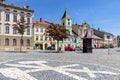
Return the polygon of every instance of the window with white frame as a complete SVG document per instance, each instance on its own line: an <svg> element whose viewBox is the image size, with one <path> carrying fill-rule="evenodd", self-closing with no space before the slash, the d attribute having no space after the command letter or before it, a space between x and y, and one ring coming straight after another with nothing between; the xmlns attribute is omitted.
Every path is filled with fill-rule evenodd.
<svg viewBox="0 0 120 80"><path fill-rule="evenodd" d="M40 40L43 41L43 36L40 36Z"/></svg>
<svg viewBox="0 0 120 80"><path fill-rule="evenodd" d="M6 26L5 31L6 34L9 34L9 26Z"/></svg>
<svg viewBox="0 0 120 80"><path fill-rule="evenodd" d="M31 40L27 39L27 46L30 46L30 41Z"/></svg>
<svg viewBox="0 0 120 80"><path fill-rule="evenodd" d="M9 39L7 37L5 40L5 46L9 46Z"/></svg>
<svg viewBox="0 0 120 80"><path fill-rule="evenodd" d="M30 28L27 28L27 35L30 35Z"/></svg>
<svg viewBox="0 0 120 80"><path fill-rule="evenodd" d="M43 28L40 28L40 32L43 33Z"/></svg>
<svg viewBox="0 0 120 80"><path fill-rule="evenodd" d="M17 29L15 28L13 28L13 34L17 34Z"/></svg>
<svg viewBox="0 0 120 80"><path fill-rule="evenodd" d="M27 18L27 23L30 24L30 18Z"/></svg>
<svg viewBox="0 0 120 80"><path fill-rule="evenodd" d="M1 19L1 11L0 13L0 21Z"/></svg>
<svg viewBox="0 0 120 80"><path fill-rule="evenodd" d="M52 39L53 38L49 37L49 41L52 41Z"/></svg>
<svg viewBox="0 0 120 80"><path fill-rule="evenodd" d="M6 21L9 21L10 19L10 14L8 12L6 15Z"/></svg>
<svg viewBox="0 0 120 80"><path fill-rule="evenodd" d="M17 20L17 15L13 15L13 22L16 22Z"/></svg>
<svg viewBox="0 0 120 80"><path fill-rule="evenodd" d="M39 32L39 27L36 27L36 32Z"/></svg>
<svg viewBox="0 0 120 80"><path fill-rule="evenodd" d="M47 37L45 37L45 41L47 41Z"/></svg>
<svg viewBox="0 0 120 80"><path fill-rule="evenodd" d="M13 39L13 46L16 46L17 44L17 43L16 39Z"/></svg>
<svg viewBox="0 0 120 80"><path fill-rule="evenodd" d="M38 36L36 36L36 41L38 41Z"/></svg>
<svg viewBox="0 0 120 80"><path fill-rule="evenodd" d="M0 34L1 32L1 24L0 26Z"/></svg>

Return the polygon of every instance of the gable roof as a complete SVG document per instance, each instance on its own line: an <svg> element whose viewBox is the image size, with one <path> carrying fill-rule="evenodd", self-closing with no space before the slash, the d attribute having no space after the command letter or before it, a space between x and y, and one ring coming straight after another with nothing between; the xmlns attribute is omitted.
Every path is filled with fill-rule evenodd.
<svg viewBox="0 0 120 80"><path fill-rule="evenodd" d="M93 38L89 35L88 31L88 29L84 37L82 38Z"/></svg>
<svg viewBox="0 0 120 80"><path fill-rule="evenodd" d="M46 21L34 21L35 26L36 25L40 25L38 26L42 25L46 26L46 27L50 25L51 25L51 23Z"/></svg>
<svg viewBox="0 0 120 80"><path fill-rule="evenodd" d="M93 28L94 32L95 35L99 37L104 38L105 33L106 34L114 36L112 35L114 34L108 33L103 31L97 30Z"/></svg>

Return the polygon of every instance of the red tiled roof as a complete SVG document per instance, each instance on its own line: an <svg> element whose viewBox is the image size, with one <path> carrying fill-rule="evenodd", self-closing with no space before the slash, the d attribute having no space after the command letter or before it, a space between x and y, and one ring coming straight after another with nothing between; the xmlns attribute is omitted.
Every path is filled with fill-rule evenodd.
<svg viewBox="0 0 120 80"><path fill-rule="evenodd" d="M42 25L49 26L51 23L52 25L52 23L45 21L34 21L34 24L37 25Z"/></svg>

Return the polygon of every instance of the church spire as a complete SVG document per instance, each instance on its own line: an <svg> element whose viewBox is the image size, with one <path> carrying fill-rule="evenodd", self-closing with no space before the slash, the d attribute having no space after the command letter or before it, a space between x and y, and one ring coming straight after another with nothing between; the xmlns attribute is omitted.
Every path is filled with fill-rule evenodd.
<svg viewBox="0 0 120 80"><path fill-rule="evenodd" d="M71 19L69 15L68 16L67 8L66 8L63 16L62 19L65 18Z"/></svg>

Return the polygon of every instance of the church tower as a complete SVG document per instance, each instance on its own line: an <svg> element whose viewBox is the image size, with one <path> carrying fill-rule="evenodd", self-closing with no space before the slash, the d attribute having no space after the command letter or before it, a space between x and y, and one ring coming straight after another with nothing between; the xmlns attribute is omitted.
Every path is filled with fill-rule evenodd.
<svg viewBox="0 0 120 80"><path fill-rule="evenodd" d="M72 35L72 20L67 11L67 9L66 9L61 20L63 26L67 27L65 28L69 30L71 35Z"/></svg>

